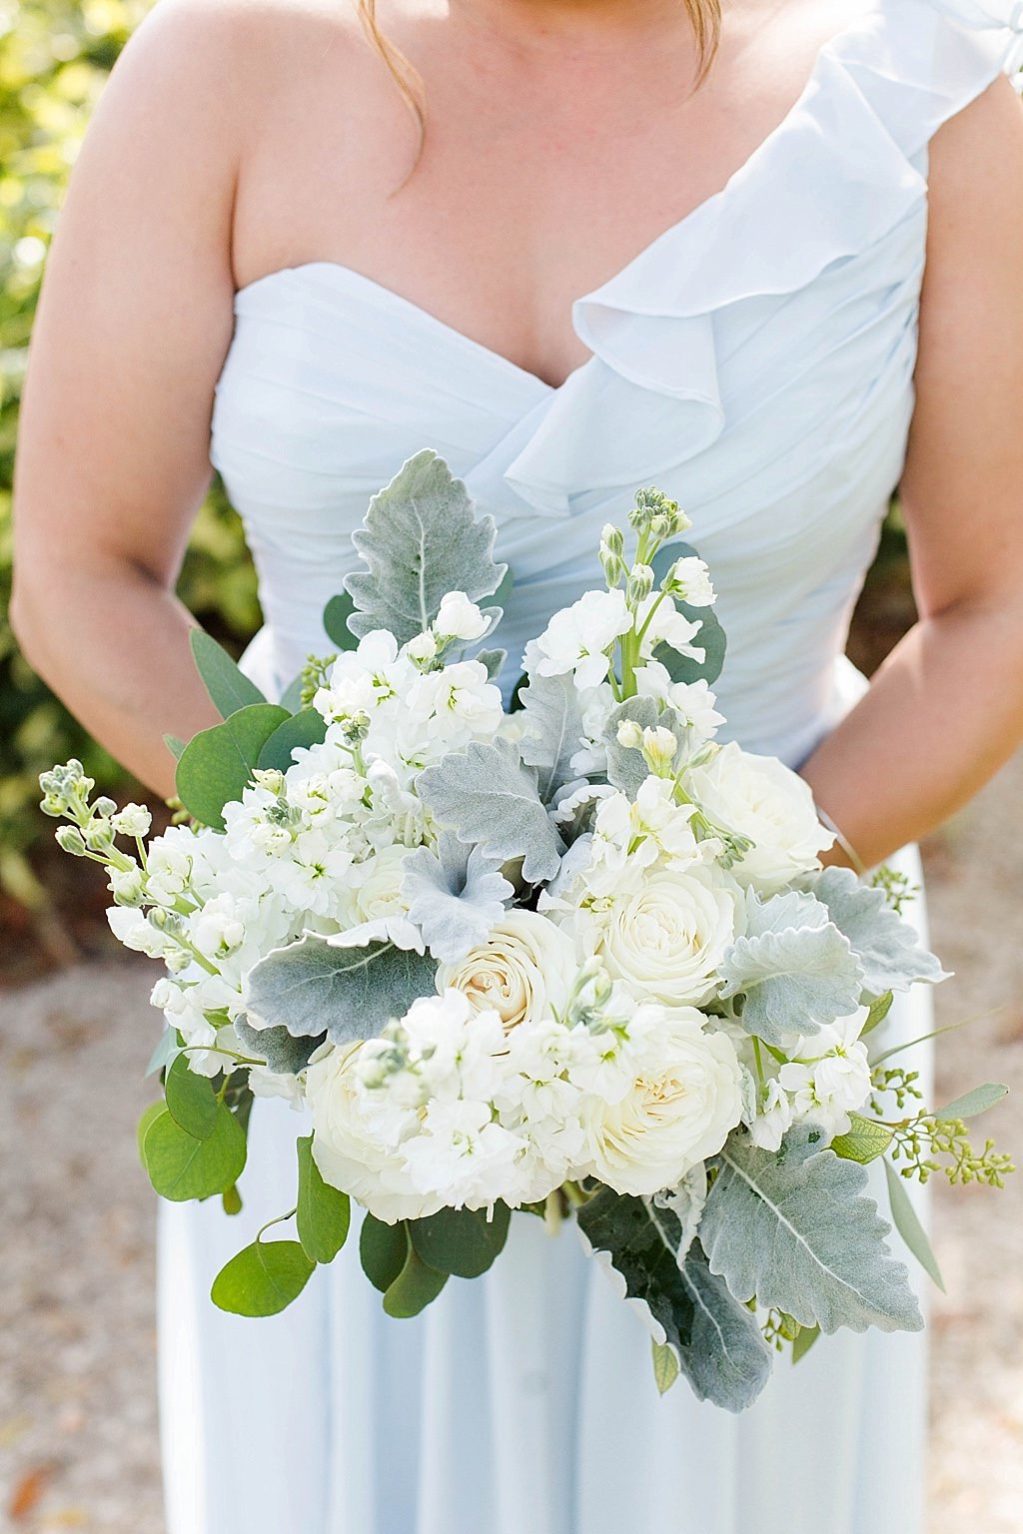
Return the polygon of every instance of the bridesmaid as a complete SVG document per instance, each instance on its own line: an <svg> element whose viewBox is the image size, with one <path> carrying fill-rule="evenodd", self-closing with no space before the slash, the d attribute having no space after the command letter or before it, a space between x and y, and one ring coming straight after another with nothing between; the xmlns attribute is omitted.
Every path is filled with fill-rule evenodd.
<svg viewBox="0 0 1023 1534"><path fill-rule="evenodd" d="M1021 20L1005 0L510 0L162 0L117 67L82 154L51 258L34 339L18 465L15 624L29 658L101 740L161 795L174 787L163 731L186 737L213 721L190 662L175 574L214 456L247 523L269 622L247 664L271 687L321 644L319 608L344 573L366 495L423 445L440 449L500 523L501 547L520 579L507 621L520 638L589 583L597 529L643 483L656 482L686 505L716 581L731 646L719 698L742 742L795 764L868 865L892 855L916 877L915 841L968 799L1019 742L1023 688L1023 289L1023 113L1002 71ZM261 1211L277 1212L299 1122L280 1103L258 1103L252 1124L253 1197L235 1225L212 1207L166 1210L161 1271L162 1393L170 1534L923 1534L924 1352L914 1337L849 1336L822 1343L738 1421L698 1404L681 1389L658 1401L636 1321L578 1249L520 1219L505 1259L483 1283L454 1286L416 1323L389 1323L351 1261L319 1272L298 1306L265 1325L219 1315L208 1302L209 1279ZM868 688L841 658L849 615L890 494L901 483L920 618ZM926 1031L926 1004L911 995L890 1017L897 1038Z"/></svg>

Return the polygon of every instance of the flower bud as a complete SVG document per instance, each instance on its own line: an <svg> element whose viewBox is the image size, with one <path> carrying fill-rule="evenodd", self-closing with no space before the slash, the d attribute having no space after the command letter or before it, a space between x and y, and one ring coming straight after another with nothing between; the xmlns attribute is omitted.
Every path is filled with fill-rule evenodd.
<svg viewBox="0 0 1023 1534"><path fill-rule="evenodd" d="M276 797L280 796L284 792L285 784L285 775L278 769L257 769L252 772L253 781L256 785Z"/></svg>
<svg viewBox="0 0 1023 1534"><path fill-rule="evenodd" d="M85 825L83 833L87 847L93 851L107 851L112 847L114 836L110 820L100 817L90 821Z"/></svg>
<svg viewBox="0 0 1023 1534"><path fill-rule="evenodd" d="M416 636L407 643L406 652L410 659L418 666L426 668L436 658L440 647L437 639L433 632L426 631Z"/></svg>
<svg viewBox="0 0 1023 1534"><path fill-rule="evenodd" d="M672 731L663 726L647 727L642 733L642 747L645 758L652 770L660 776L667 776L673 769L678 750L678 742Z"/></svg>
<svg viewBox="0 0 1023 1534"><path fill-rule="evenodd" d="M87 851L84 839L80 831L76 826L65 825L58 828L55 834L55 840L61 849L73 856L85 856Z"/></svg>
<svg viewBox="0 0 1023 1534"><path fill-rule="evenodd" d="M109 887L117 905L136 907L142 904L144 893L144 876L138 864L133 862L130 868L122 870L110 869Z"/></svg>
<svg viewBox="0 0 1023 1534"><path fill-rule="evenodd" d="M139 804L131 803L112 816L112 825L115 833L131 837L143 838L148 834L151 827L152 817L148 808Z"/></svg>
<svg viewBox="0 0 1023 1534"><path fill-rule="evenodd" d="M643 729L636 720L624 719L617 725L617 739L619 744L626 748L641 749L643 745Z"/></svg>
<svg viewBox="0 0 1023 1534"><path fill-rule="evenodd" d="M629 575L626 591L626 599L630 606L636 606L647 598L652 590L654 575L652 568L646 564L635 564Z"/></svg>

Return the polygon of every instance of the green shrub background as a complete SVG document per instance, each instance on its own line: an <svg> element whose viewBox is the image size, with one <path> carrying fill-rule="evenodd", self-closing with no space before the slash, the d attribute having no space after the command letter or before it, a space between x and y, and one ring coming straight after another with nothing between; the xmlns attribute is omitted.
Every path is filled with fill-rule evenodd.
<svg viewBox="0 0 1023 1534"><path fill-rule="evenodd" d="M79 6L59 0L0 0L0 886L22 903L37 904L43 893L32 871L30 853L53 828L36 813L38 772L74 753L84 759L109 788L125 780L115 763L94 745L19 654L7 620L11 578L11 483L20 390L45 252L77 149L104 81L126 39L148 10L148 0L90 0ZM181 578L181 595L202 622L220 637L242 641L259 623L254 577L237 520L218 487L212 491L197 522Z"/></svg>

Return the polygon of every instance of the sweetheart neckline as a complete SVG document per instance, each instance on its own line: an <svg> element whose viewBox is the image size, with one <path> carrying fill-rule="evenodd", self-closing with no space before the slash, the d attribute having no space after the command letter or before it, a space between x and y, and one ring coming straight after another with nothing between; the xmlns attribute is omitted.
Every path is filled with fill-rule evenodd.
<svg viewBox="0 0 1023 1534"><path fill-rule="evenodd" d="M718 190L706 197L644 246L605 282L574 300L571 307L573 331L581 339L576 317L581 305L601 301L604 295L631 276L638 266L725 200L802 115L818 86L821 72L834 53L879 13L886 0L871 0L846 26L820 44L802 90L772 130L761 140ZM368 288L387 301L411 312L418 319L539 391L542 397L557 397L598 360L593 352L568 372L560 384L552 384L534 372L443 319L415 301L344 262L321 258L273 269L235 290L234 304L280 280L318 272Z"/></svg>

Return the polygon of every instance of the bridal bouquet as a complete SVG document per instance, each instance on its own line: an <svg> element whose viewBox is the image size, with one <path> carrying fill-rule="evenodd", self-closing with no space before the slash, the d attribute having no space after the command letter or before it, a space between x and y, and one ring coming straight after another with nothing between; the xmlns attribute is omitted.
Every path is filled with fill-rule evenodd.
<svg viewBox="0 0 1023 1534"><path fill-rule="evenodd" d="M970 1147L964 1121L1003 1093L985 1086L936 1114L919 1105L916 1076L867 1052L896 990L945 977L898 909L908 893L890 873L868 882L817 857L830 844L805 783L779 762L720 742L713 692L726 649L707 566L679 538L690 524L677 505L653 490L637 494L628 534L608 525L599 548L606 584L560 612L528 647L509 711L494 680L506 657L488 645L511 577L493 558L495 531L433 452L421 452L372 503L353 542L363 564L323 617L337 655L310 663L279 703L267 701L208 636L194 634L194 657L223 722L174 749L183 822L147 843L149 812L98 797L76 761L43 776L44 809L64 819L59 844L107 868L115 936L164 964L151 998L168 1022L156 1059L166 1094L141 1120L140 1153L156 1191L174 1201L218 1197L236 1212L252 1097L282 1095L308 1115L297 1149L293 1239L256 1238L216 1277L211 1297L224 1309L256 1316L282 1310L347 1240L352 1198L361 1206L360 1261L391 1316L415 1315L455 1276L478 1277L500 1256L513 1209L578 1228L588 1246L649 1321L660 1388L682 1371L698 1396L738 1411L757 1398L777 1347L804 1352L820 1331L920 1328L919 1306L867 1187L866 1164L884 1155L894 1220L927 1269L938 1275L902 1178L1001 1181L1007 1158Z"/></svg>

